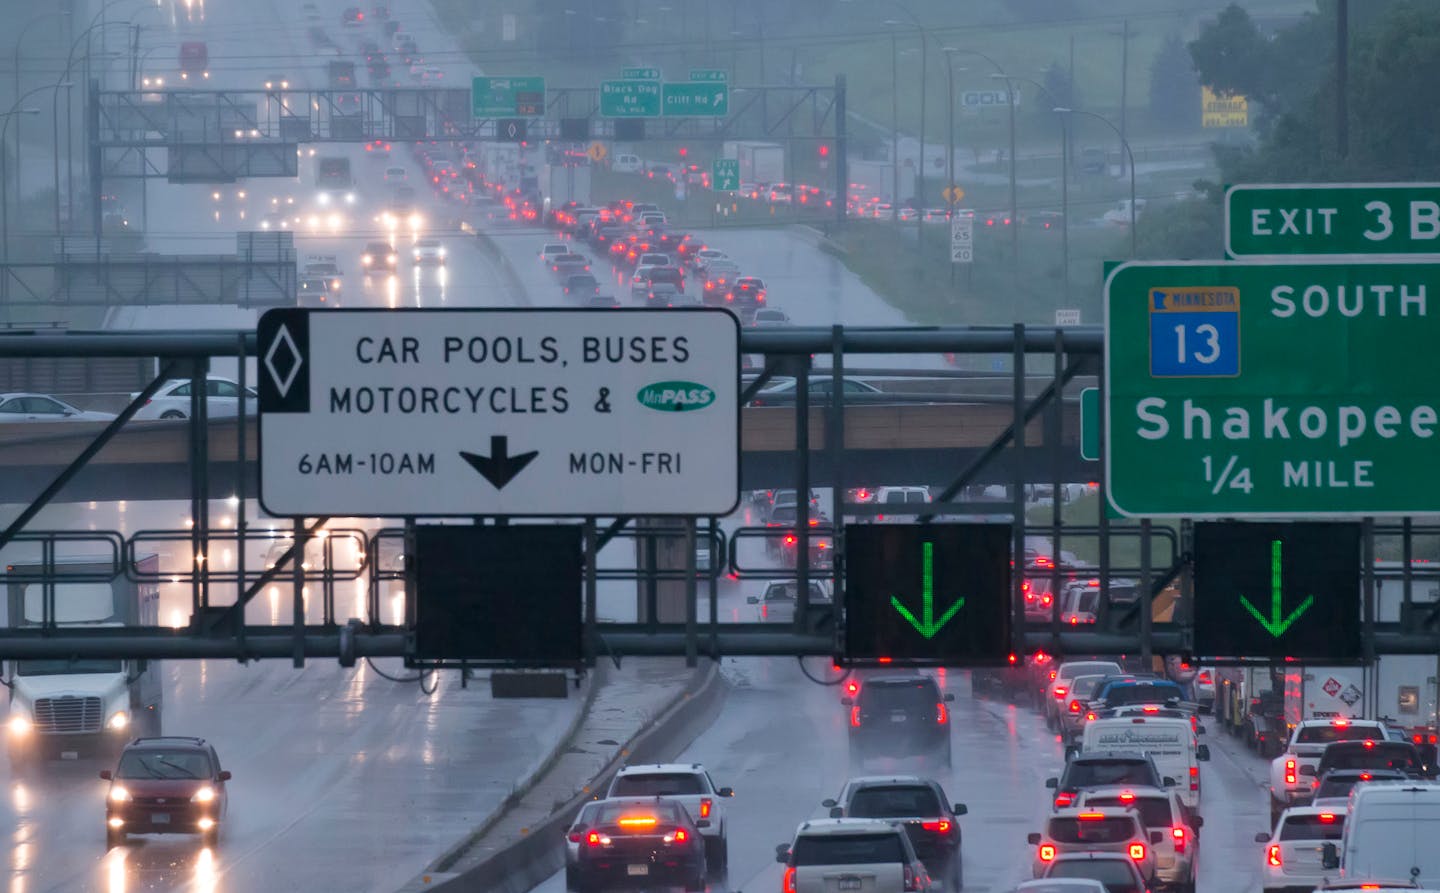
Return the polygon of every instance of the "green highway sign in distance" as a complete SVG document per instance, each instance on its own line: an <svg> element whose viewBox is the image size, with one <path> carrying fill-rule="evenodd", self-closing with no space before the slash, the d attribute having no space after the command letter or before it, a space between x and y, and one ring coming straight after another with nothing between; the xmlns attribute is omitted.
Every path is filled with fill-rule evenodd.
<svg viewBox="0 0 1440 893"><path fill-rule="evenodd" d="M1080 430L1080 455L1083 460L1096 461L1100 460L1099 437L1099 388L1083 388L1080 394L1079 426Z"/></svg>
<svg viewBox="0 0 1440 893"><path fill-rule="evenodd" d="M600 114L605 117L627 118L646 117L659 117L661 113L661 84L656 80L613 80L600 82Z"/></svg>
<svg viewBox="0 0 1440 893"><path fill-rule="evenodd" d="M1361 657L1361 525L1357 523L1289 522L1256 523L1228 522L1199 522L1193 529L1195 653L1202 658L1290 658L1340 664Z"/></svg>
<svg viewBox="0 0 1440 893"><path fill-rule="evenodd" d="M841 664L988 666L1005 664L1012 648L1011 527L1005 524L848 524L845 531L845 608L847 621Z"/></svg>
<svg viewBox="0 0 1440 893"><path fill-rule="evenodd" d="M725 82L729 79L726 71L717 69L697 69L691 68L689 74L689 79L693 82Z"/></svg>
<svg viewBox="0 0 1440 893"><path fill-rule="evenodd" d="M474 77L472 81L472 117L479 118L494 117L543 116L545 112L545 79L541 77Z"/></svg>
<svg viewBox="0 0 1440 893"><path fill-rule="evenodd" d="M1352 257L1440 255L1440 183L1393 183L1389 184L1322 184L1232 185L1225 194L1225 234L1227 255L1236 258L1286 258L1298 256L1348 256Z"/></svg>
<svg viewBox="0 0 1440 893"><path fill-rule="evenodd" d="M1440 350L1440 306L1430 315L1429 298L1440 300L1440 264L1319 261L1278 264L1182 262L1128 263L1114 268L1106 278L1106 460L1110 502L1126 516L1255 517L1424 514L1440 511L1440 476L1432 473L1440 447Z"/></svg>
<svg viewBox="0 0 1440 893"><path fill-rule="evenodd" d="M622 78L629 80L659 80L661 77L661 72L659 68L653 67L627 67L622 70Z"/></svg>
<svg viewBox="0 0 1440 893"><path fill-rule="evenodd" d="M700 117L704 116L721 117L728 115L728 86L724 83L698 82L666 82L663 86L663 115L669 117Z"/></svg>
<svg viewBox="0 0 1440 893"><path fill-rule="evenodd" d="M722 159L712 159L711 185L712 191L737 191L739 187L739 164L738 159Z"/></svg>

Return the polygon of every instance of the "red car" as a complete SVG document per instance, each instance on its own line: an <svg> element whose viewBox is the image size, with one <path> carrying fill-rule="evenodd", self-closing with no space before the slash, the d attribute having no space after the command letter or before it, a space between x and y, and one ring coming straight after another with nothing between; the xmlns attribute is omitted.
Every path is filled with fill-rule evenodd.
<svg viewBox="0 0 1440 893"><path fill-rule="evenodd" d="M136 738L121 751L116 770L101 770L99 778L111 782L106 798L106 832L108 849L124 843L129 834L173 833L199 834L205 846L216 846L228 803L226 785L232 773L222 770L215 748L202 738L184 737Z"/></svg>

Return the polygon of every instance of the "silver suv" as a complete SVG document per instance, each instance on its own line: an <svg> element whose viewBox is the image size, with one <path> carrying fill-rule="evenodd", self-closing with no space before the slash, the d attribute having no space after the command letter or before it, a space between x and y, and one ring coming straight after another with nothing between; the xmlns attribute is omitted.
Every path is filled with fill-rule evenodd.
<svg viewBox="0 0 1440 893"><path fill-rule="evenodd" d="M873 819L836 818L807 821L800 825L792 842L777 845L776 861L786 866L781 888L788 893L927 893L934 885L903 828L897 823Z"/></svg>

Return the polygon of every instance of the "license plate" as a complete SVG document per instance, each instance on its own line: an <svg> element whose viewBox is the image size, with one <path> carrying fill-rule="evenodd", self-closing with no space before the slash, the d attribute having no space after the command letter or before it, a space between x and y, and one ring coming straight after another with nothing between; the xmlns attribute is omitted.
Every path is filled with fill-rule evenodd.
<svg viewBox="0 0 1440 893"><path fill-rule="evenodd" d="M59 757L63 760L78 760L79 755L78 751L61 751Z"/></svg>
<svg viewBox="0 0 1440 893"><path fill-rule="evenodd" d="M151 815L151 823L157 825L165 825L170 823L170 815L163 813L156 813Z"/></svg>
<svg viewBox="0 0 1440 893"><path fill-rule="evenodd" d="M641 864L639 865L627 865L627 874L630 876L644 876L648 875L649 867L648 865Z"/></svg>
<svg viewBox="0 0 1440 893"><path fill-rule="evenodd" d="M892 722L901 723L905 722L907 719L907 714L902 711L893 711L891 717Z"/></svg>
<svg viewBox="0 0 1440 893"><path fill-rule="evenodd" d="M859 891L862 887L862 880L858 877L844 877L839 880L839 889L842 891Z"/></svg>

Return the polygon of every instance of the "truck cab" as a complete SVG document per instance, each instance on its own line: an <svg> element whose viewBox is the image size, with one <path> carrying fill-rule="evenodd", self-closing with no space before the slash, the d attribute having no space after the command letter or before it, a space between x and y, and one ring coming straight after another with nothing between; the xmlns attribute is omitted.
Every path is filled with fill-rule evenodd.
<svg viewBox="0 0 1440 893"><path fill-rule="evenodd" d="M202 41L187 41L180 44L179 55L179 61L181 72L181 79L188 82L200 81L209 79L208 63L208 48L206 43Z"/></svg>
<svg viewBox="0 0 1440 893"><path fill-rule="evenodd" d="M6 730L7 745L12 767L43 759L75 759L84 754L112 754L137 734L159 734L163 696L157 661L48 656L5 661L3 681L11 695ZM4 575L8 625L61 632L76 627L158 626L158 585L129 579L108 559L53 559L47 567L43 562L7 564ZM140 578L158 572L157 556L141 556L136 563Z"/></svg>

